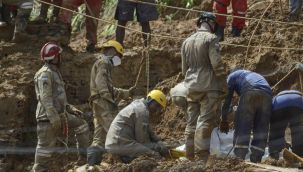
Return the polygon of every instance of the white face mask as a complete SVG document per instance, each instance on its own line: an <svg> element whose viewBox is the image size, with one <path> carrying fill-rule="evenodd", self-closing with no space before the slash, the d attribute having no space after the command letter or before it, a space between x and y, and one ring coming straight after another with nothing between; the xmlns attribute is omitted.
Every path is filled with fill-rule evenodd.
<svg viewBox="0 0 303 172"><path fill-rule="evenodd" d="M114 56L114 58L113 56L111 60L113 64L113 66L117 66L121 65L121 58L118 56Z"/></svg>

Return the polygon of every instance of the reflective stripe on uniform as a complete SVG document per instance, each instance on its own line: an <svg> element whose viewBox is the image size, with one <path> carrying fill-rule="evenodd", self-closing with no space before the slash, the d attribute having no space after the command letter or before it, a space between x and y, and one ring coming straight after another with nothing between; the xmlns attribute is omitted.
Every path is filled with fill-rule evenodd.
<svg viewBox="0 0 303 172"><path fill-rule="evenodd" d="M264 152L264 148L263 150L262 148L251 145L251 149L252 148L259 151Z"/></svg>
<svg viewBox="0 0 303 172"><path fill-rule="evenodd" d="M245 15L246 13L246 11L242 12L244 11L237 11L237 13L241 15Z"/></svg>
<svg viewBox="0 0 303 172"><path fill-rule="evenodd" d="M86 123L76 128L75 131L77 134L80 134L88 131L89 129L87 124Z"/></svg>
<svg viewBox="0 0 303 172"><path fill-rule="evenodd" d="M239 148L248 149L250 147L246 145L235 145L235 148Z"/></svg>
<svg viewBox="0 0 303 172"><path fill-rule="evenodd" d="M41 148L37 148L36 155L39 156L47 157L51 157L51 156L53 152L52 151Z"/></svg>
<svg viewBox="0 0 303 172"><path fill-rule="evenodd" d="M26 3L22 3L20 6L21 9L32 9L33 7L33 3L31 2L24 2Z"/></svg>

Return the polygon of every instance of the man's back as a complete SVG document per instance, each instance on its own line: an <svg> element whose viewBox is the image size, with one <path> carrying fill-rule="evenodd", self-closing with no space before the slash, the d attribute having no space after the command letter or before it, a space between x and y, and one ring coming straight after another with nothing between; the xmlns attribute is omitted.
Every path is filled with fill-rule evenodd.
<svg viewBox="0 0 303 172"><path fill-rule="evenodd" d="M212 90L221 90L217 79L215 73L216 68L221 67L222 63L221 58L219 52L219 44L216 36L208 31L203 30L199 30L198 32L192 35L184 41L182 47L181 51L182 57L182 71L185 76L185 85L189 90L189 92L202 92Z"/></svg>

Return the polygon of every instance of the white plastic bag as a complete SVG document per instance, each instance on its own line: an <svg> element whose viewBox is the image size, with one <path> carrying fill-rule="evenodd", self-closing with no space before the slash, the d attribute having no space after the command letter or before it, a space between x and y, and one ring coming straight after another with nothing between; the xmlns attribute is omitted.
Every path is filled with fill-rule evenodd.
<svg viewBox="0 0 303 172"><path fill-rule="evenodd" d="M224 157L228 155L232 156L234 155L232 150L231 150L233 147L233 142L234 130L230 130L227 134L220 132L218 128L214 128L211 135L210 146L210 153L211 155L215 155L219 157Z"/></svg>

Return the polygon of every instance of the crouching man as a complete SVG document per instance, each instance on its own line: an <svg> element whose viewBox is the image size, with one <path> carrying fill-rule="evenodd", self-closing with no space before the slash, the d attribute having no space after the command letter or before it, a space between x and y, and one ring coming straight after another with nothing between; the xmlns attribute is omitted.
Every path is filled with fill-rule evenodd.
<svg viewBox="0 0 303 172"><path fill-rule="evenodd" d="M161 91L157 90L152 90L148 95L146 99L135 100L129 105L120 111L111 124L107 136L105 146L106 150L111 154L120 156L122 160L130 160L138 156L142 155L157 156L161 155L164 156L168 155L168 149L161 143L159 138L154 134L149 125L149 117L160 114L162 110L166 108L166 104L167 102L166 97Z"/></svg>
<svg viewBox="0 0 303 172"><path fill-rule="evenodd" d="M303 155L303 100L303 96L301 92L293 90L287 90L281 92L273 98L272 107L272 113L270 121L270 125L269 144L268 142L270 156L275 159L279 159L279 155L282 149L286 147L285 135L285 131L288 126L291 131L291 143L292 147L291 148L293 152L302 157Z"/></svg>
<svg viewBox="0 0 303 172"><path fill-rule="evenodd" d="M34 172L42 172L49 171L49 165L51 161L52 154L60 150L57 146L58 141L61 138L68 138L68 130L74 130L76 137L79 154L83 162L86 155L86 149L89 143L89 128L87 122L79 117L83 114L83 113L67 103L66 92L65 93L64 83L59 68L61 61L60 55L62 51L61 47L53 43L46 43L41 50L41 58L45 64L35 75L34 82L35 80L35 89L38 101L36 113L37 127L37 135L38 141L35 156L35 163L32 170Z"/></svg>

